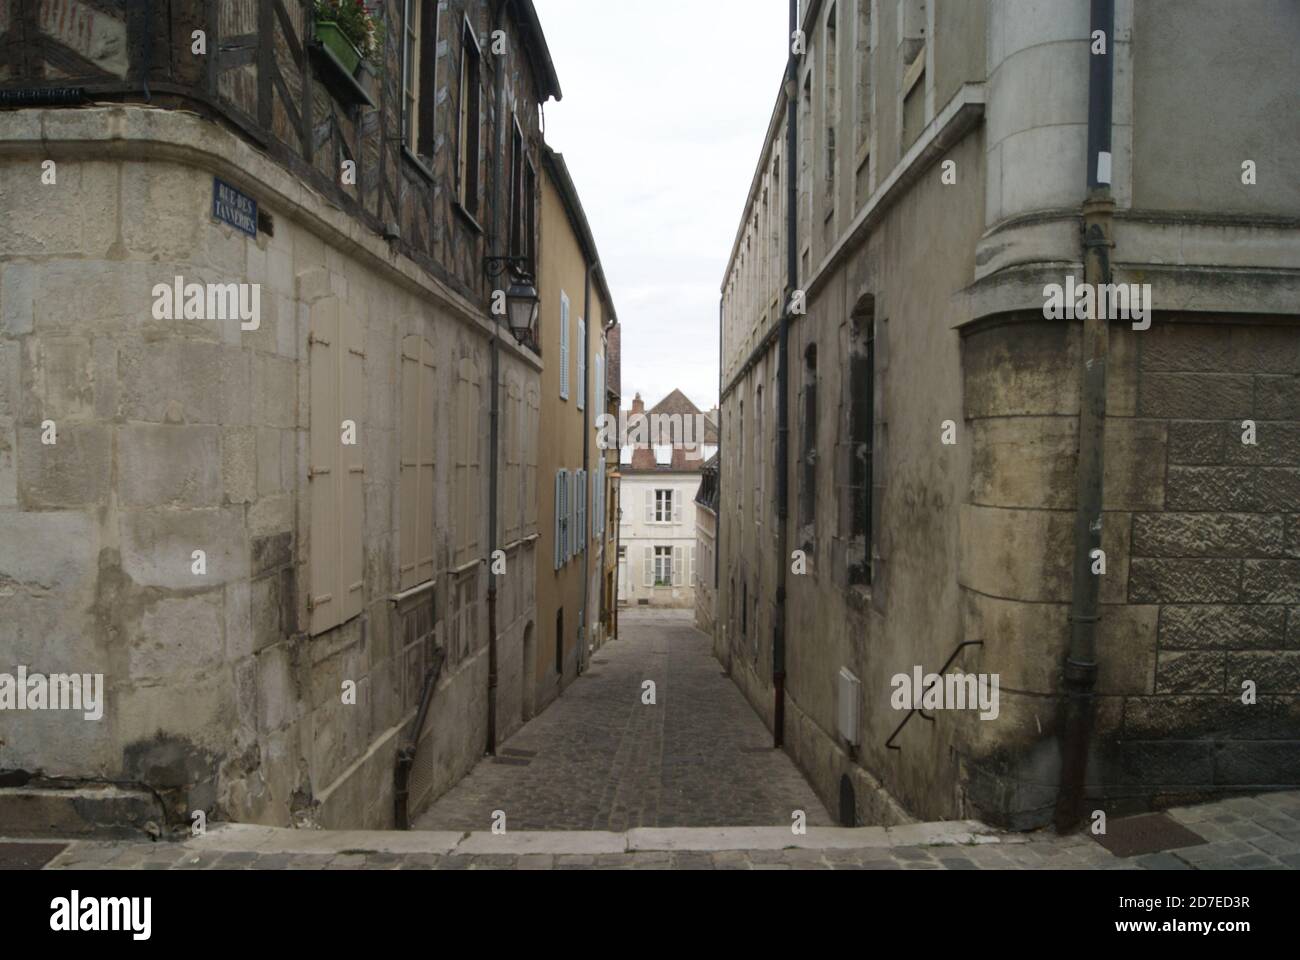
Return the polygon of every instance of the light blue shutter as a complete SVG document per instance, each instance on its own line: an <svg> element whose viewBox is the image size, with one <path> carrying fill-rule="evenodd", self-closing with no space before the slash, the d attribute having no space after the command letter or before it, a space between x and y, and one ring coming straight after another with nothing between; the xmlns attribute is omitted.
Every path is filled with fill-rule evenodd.
<svg viewBox="0 0 1300 960"><path fill-rule="evenodd" d="M563 524L563 481L564 473L562 470L557 472L555 480L554 560L556 570L561 569L564 561L562 532Z"/></svg>
<svg viewBox="0 0 1300 960"><path fill-rule="evenodd" d="M568 470L562 470L562 498L561 513L562 519L563 563L567 564L571 557L570 539L571 521L570 513L571 509L570 474Z"/></svg>

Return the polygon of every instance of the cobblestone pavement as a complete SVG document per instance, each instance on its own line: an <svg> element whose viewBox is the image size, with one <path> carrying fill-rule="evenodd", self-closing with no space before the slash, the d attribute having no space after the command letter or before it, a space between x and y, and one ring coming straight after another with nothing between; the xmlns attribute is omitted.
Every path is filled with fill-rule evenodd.
<svg viewBox="0 0 1300 960"><path fill-rule="evenodd" d="M182 843L82 842L50 844L46 869L310 870L681 869L985 870L989 869L1208 870L1300 869L1300 791L1234 799L1203 806L1170 810L1170 816L1207 842L1129 859L1114 856L1086 833L1063 837L1047 832L1026 835L1002 834L969 824L919 824L894 828L810 829L806 836L794 837L787 828L771 829L633 831L627 834L591 833L505 834L312 832L249 827L215 828L207 838ZM4 841L0 841L0 863L6 862Z"/></svg>
<svg viewBox="0 0 1300 960"><path fill-rule="evenodd" d="M770 734L712 655L708 639L693 628L690 611L626 612L620 615L620 638L596 652L585 675L499 749L497 760L485 760L417 820L416 830L488 830L494 810L505 810L508 830L625 830L638 827L789 826L794 810L804 810L809 825L829 825L833 820L786 753L772 749ZM642 704L642 683L648 679L656 684L656 705Z"/></svg>

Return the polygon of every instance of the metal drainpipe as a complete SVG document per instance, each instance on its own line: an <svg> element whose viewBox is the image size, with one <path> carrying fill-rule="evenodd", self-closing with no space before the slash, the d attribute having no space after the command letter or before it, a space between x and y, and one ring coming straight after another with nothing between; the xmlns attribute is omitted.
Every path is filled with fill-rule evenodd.
<svg viewBox="0 0 1300 960"><path fill-rule="evenodd" d="M789 426L788 419L788 368L790 309L797 282L797 190L793 159L797 150L797 114L798 58L794 51L793 37L798 28L798 0L789 0L789 54L786 85L787 107L787 135L786 158L789 169L787 177L787 288L779 328L777 400L778 409L777 464L777 505L778 531L776 613L774 627L773 661L774 713L774 747L781 748L784 741L784 705L787 565L786 552L787 547Z"/></svg>
<svg viewBox="0 0 1300 960"><path fill-rule="evenodd" d="M498 548L499 437L500 318L494 315L490 351L491 359L489 532L487 561L489 582L488 593L488 643L489 665L487 716L487 754L495 756L497 744L497 694L499 678L497 631L497 591L496 575L493 571L493 558ZM506 135L504 86L505 82L506 54L496 56L496 121L497 146L493 160L493 248L498 254L502 229L501 202L502 164ZM504 14L507 3L503 3L497 10L497 28L504 29Z"/></svg>
<svg viewBox="0 0 1300 960"><path fill-rule="evenodd" d="M583 352L584 382L581 389L584 398L583 421L583 496L586 507L583 518L583 530L575 531L576 536L581 537L583 573L583 607L580 619L580 635L577 654L577 675L583 674L591 614L589 604L590 516L591 504L586 494L590 491L590 453L591 417L593 406L593 398L589 387L591 376L589 344L591 340L591 302L592 266L587 263L584 282L584 339L578 346Z"/></svg>
<svg viewBox="0 0 1300 960"><path fill-rule="evenodd" d="M1096 636L1100 610L1100 578L1092 573L1093 551L1101 549L1107 370L1109 321L1094 296L1094 308L1084 321L1079 429L1079 441L1070 642L1064 673L1066 695L1062 729L1062 771L1055 818L1058 831L1070 830L1079 822L1086 777L1088 748L1095 709L1094 691L1097 677ZM1084 280L1094 288L1111 282L1112 223L1114 204L1111 192L1111 156L1114 36L1114 0L1091 0L1090 36L1101 30L1105 38L1105 54L1093 54L1090 47L1087 198L1083 206L1083 230Z"/></svg>

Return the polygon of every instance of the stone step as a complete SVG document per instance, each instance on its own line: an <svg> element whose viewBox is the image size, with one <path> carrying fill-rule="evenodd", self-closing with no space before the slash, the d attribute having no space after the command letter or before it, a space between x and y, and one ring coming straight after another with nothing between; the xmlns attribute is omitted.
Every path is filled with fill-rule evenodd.
<svg viewBox="0 0 1300 960"><path fill-rule="evenodd" d="M811 826L805 834L794 835L788 827L636 828L623 833L596 831L514 831L509 833L437 831L348 831L306 830L230 824L210 825L205 835L185 841L185 848L197 852L335 854L347 853L465 855L590 854L660 852L710 852L795 849L824 850L1024 843L1027 836L1001 833L973 820L886 827L840 828Z"/></svg>
<svg viewBox="0 0 1300 960"><path fill-rule="evenodd" d="M147 824L161 827L164 822L162 807L149 791L107 785L64 788L28 785L0 788L0 835L9 837L106 838L145 838Z"/></svg>

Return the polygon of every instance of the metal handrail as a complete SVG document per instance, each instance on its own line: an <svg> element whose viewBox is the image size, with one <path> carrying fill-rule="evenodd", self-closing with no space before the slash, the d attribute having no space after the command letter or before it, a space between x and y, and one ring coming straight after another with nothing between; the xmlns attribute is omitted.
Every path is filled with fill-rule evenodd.
<svg viewBox="0 0 1300 960"><path fill-rule="evenodd" d="M911 710L887 740L885 745L887 749L901 751L902 747L893 745L893 741L907 724L913 716L918 713L926 720L933 723L936 719L928 715L919 706ZM938 672L936 676L941 678L956 659L964 648L972 646L984 646L984 641L969 641L959 644L942 668ZM932 688L933 684L922 693L922 701L925 692Z"/></svg>

